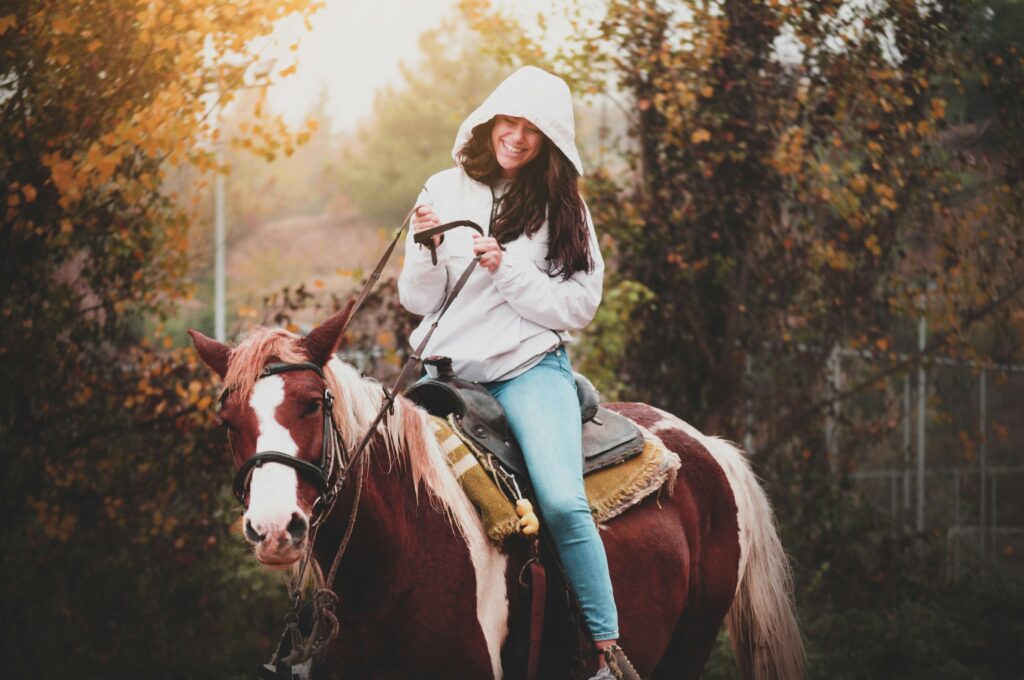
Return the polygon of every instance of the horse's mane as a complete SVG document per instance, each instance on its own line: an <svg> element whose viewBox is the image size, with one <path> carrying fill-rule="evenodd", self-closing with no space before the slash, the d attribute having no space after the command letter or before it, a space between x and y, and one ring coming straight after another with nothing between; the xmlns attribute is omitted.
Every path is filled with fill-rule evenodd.
<svg viewBox="0 0 1024 680"><path fill-rule="evenodd" d="M447 460L427 423L427 414L405 398L399 396L394 403L394 414L388 414L378 426L391 467L409 471L418 501L420 482L425 484L431 504L446 514L456 530L465 537L469 528L480 521L448 465ZM366 432L381 406L384 396L383 388L378 381L360 375L357 369L333 356L324 372L328 387L335 396L332 414L346 447L351 451ZM282 329L261 328L256 329L239 345L231 350L225 384L244 402L248 401L264 366L275 361L294 363L310 360L298 336Z"/></svg>

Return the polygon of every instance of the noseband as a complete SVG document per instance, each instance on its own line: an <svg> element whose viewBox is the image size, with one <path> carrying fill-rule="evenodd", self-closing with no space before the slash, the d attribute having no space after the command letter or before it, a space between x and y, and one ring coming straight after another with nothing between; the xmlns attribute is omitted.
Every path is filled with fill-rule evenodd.
<svg viewBox="0 0 1024 680"><path fill-rule="evenodd" d="M334 397L327 385L322 368L310 362L288 363L267 364L260 375L260 379L270 376L293 371L308 370L315 372L324 382L323 404L323 428L320 461L315 464L283 452L270 450L258 452L241 465L234 478L233 490L240 503L245 506L253 471L267 463L276 463L289 466L318 489L318 498L313 507L313 524L323 517L323 510L330 507L340 487L343 477L342 470L348 456L343 442L333 420L333 407Z"/></svg>

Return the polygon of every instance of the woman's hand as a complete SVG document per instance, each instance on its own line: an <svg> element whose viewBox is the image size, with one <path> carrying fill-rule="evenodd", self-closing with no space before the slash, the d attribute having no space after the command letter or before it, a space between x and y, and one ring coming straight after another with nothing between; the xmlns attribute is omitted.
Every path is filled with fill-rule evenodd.
<svg viewBox="0 0 1024 680"><path fill-rule="evenodd" d="M480 256L480 264L492 274L496 272L500 265L502 260L502 251L496 239L492 237L485 237L478 234L473 234L474 243L473 246L474 253Z"/></svg>
<svg viewBox="0 0 1024 680"><path fill-rule="evenodd" d="M442 223L429 205L421 205L416 208L411 218L411 222L414 232L420 232L438 226ZM432 239L434 243L435 247L441 244L444 235L435 235Z"/></svg>

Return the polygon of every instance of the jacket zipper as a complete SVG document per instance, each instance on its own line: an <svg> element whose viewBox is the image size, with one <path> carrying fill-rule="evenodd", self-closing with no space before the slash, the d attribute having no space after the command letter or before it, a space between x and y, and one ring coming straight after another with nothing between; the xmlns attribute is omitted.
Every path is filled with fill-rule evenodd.
<svg viewBox="0 0 1024 680"><path fill-rule="evenodd" d="M489 186L490 193L492 201L489 220L487 228L487 236L491 236L493 223L496 216L499 203L495 196L494 190L493 186Z"/></svg>

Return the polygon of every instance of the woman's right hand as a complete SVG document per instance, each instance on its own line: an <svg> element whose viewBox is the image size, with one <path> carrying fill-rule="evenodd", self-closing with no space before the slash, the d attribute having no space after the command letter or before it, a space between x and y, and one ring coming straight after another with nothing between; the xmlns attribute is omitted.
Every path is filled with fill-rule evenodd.
<svg viewBox="0 0 1024 680"><path fill-rule="evenodd" d="M429 205L421 205L416 207L411 219L411 223L414 231L419 232L441 225L440 220ZM433 239L435 247L440 245L443 240L443 235L435 235Z"/></svg>

